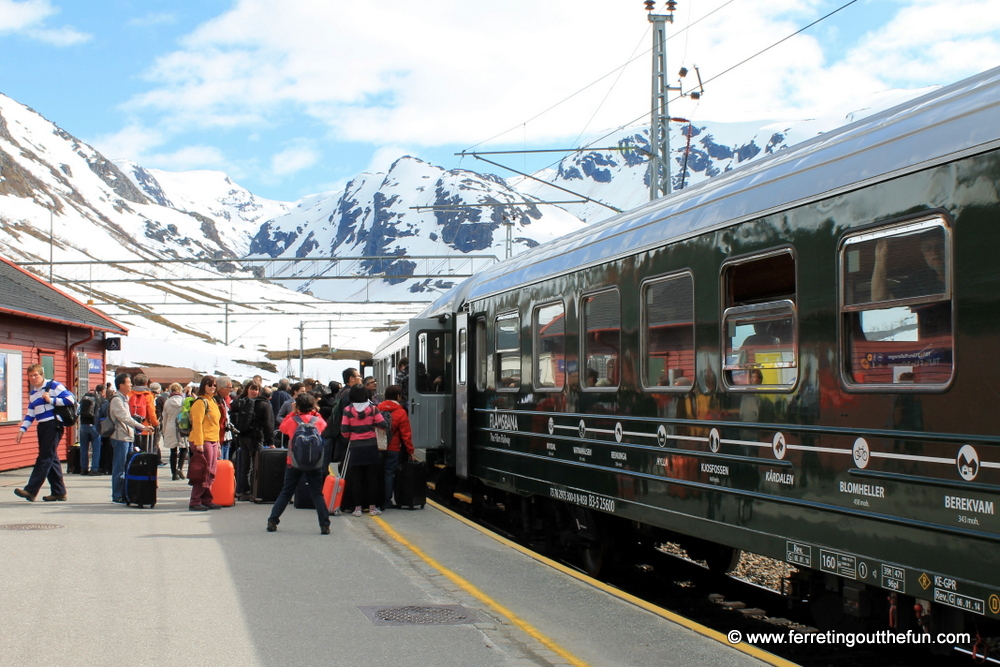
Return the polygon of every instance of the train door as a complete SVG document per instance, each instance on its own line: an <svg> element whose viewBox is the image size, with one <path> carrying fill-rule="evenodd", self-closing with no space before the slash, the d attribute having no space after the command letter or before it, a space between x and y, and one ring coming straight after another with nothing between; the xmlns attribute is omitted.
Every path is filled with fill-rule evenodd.
<svg viewBox="0 0 1000 667"><path fill-rule="evenodd" d="M411 354L409 380L410 414L414 447L426 449L444 448L451 451L454 442L452 437L454 389L454 343L450 317L438 319L413 319L410 324L410 348Z"/></svg>
<svg viewBox="0 0 1000 667"><path fill-rule="evenodd" d="M457 361L455 383L455 464L456 474L461 478L468 478L469 414L468 402L470 352L468 317L467 313L458 313L456 317L456 348L454 357Z"/></svg>

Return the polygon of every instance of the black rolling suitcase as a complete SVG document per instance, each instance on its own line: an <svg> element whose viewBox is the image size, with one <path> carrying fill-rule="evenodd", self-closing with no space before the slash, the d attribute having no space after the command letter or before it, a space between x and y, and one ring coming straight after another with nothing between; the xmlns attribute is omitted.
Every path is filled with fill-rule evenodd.
<svg viewBox="0 0 1000 667"><path fill-rule="evenodd" d="M426 503L427 477L427 465L425 461L409 460L401 465L394 474L393 493L397 507L407 507L411 509L423 508Z"/></svg>
<svg viewBox="0 0 1000 667"><path fill-rule="evenodd" d="M252 482L252 491L253 501L257 503L273 503L277 498L283 486L288 450L283 448L265 448L257 451L255 455L254 470Z"/></svg>
<svg viewBox="0 0 1000 667"><path fill-rule="evenodd" d="M81 447L77 444L73 444L67 451L67 465L66 474L81 474Z"/></svg>
<svg viewBox="0 0 1000 667"><path fill-rule="evenodd" d="M149 452L152 445L152 435L139 435L136 440L136 447L144 451L130 453L127 459L125 477L125 490L124 499L127 506L135 505L140 508L148 505L152 509L157 501L157 490L158 486L157 473L159 462L159 455Z"/></svg>
<svg viewBox="0 0 1000 667"><path fill-rule="evenodd" d="M306 480L305 476L301 476L293 497L293 507L300 509L311 509L315 510L315 506L311 494L311 490Z"/></svg>

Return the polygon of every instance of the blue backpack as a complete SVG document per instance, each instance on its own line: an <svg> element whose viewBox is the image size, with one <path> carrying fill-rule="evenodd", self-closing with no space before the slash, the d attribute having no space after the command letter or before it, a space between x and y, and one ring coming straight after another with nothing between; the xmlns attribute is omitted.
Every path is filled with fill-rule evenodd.
<svg viewBox="0 0 1000 667"><path fill-rule="evenodd" d="M323 468L325 447L320 433L316 425L317 417L313 417L310 421L303 421L297 414L292 417L297 425L290 443L290 453L292 461L292 467L299 470L313 470Z"/></svg>

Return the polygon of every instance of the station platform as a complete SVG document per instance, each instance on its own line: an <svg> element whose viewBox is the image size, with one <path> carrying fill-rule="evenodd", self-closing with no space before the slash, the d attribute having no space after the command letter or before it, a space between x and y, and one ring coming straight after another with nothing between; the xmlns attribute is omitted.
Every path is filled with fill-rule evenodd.
<svg viewBox="0 0 1000 667"><path fill-rule="evenodd" d="M332 535L321 536L314 510L287 509L275 534L264 531L271 506L246 503L210 512L188 512L189 487L184 481L168 481L162 467L158 503L153 510L110 503L110 476L67 475L68 502L47 502L22 500L12 493L27 481L29 469L0 473L0 666L231 665L273 667L325 665L391 666L424 664L485 667L495 665L710 665L718 667L787 663L753 647L731 648L721 634L698 627L690 628L556 568L434 506L415 511L390 510L378 517L332 517Z"/></svg>

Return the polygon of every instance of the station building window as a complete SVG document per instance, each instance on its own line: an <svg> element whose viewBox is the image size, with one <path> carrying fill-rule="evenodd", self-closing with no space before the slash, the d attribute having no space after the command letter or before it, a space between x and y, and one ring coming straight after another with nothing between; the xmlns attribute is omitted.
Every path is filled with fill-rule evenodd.
<svg viewBox="0 0 1000 667"><path fill-rule="evenodd" d="M650 391L690 391L695 377L693 277L688 273L655 279L642 284L642 311L643 337L642 341L643 379L645 388Z"/></svg>
<svg viewBox="0 0 1000 667"><path fill-rule="evenodd" d="M792 389L797 379L798 363L795 259L790 249L781 249L766 254L737 260L723 266L723 279L726 295L726 307L723 313L723 341L725 382L729 389L743 391L765 390L770 391Z"/></svg>
<svg viewBox="0 0 1000 667"><path fill-rule="evenodd" d="M619 293L615 290L609 290L587 295L582 298L583 331L583 367L580 379L581 389L610 390L619 387L621 370L621 317Z"/></svg>
<svg viewBox="0 0 1000 667"><path fill-rule="evenodd" d="M856 387L902 389L939 388L949 383L954 372L953 347L950 229L942 216L934 216L867 231L847 237L842 243L840 254L842 332L845 340L845 374L847 383Z"/></svg>
<svg viewBox="0 0 1000 667"><path fill-rule="evenodd" d="M563 388L565 380L565 308L561 302L542 305L535 308L533 313L534 387L537 391L559 390Z"/></svg>
<svg viewBox="0 0 1000 667"><path fill-rule="evenodd" d="M495 341L497 361L497 391L516 391L520 388L521 382L520 324L520 319L518 313L512 313L499 316L495 323Z"/></svg>

